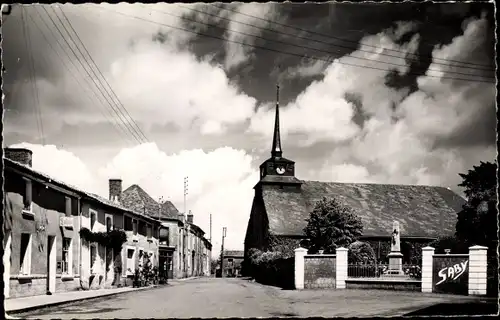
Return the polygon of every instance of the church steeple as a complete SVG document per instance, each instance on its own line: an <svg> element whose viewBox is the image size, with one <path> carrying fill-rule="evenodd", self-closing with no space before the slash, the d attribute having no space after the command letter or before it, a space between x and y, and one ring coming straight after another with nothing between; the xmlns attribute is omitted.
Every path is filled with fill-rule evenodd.
<svg viewBox="0 0 500 320"><path fill-rule="evenodd" d="M273 138L271 154L272 157L277 158L282 157L282 152L280 136L280 129L279 108L279 90L280 88L278 83L277 88L276 107L275 116L275 120Z"/></svg>

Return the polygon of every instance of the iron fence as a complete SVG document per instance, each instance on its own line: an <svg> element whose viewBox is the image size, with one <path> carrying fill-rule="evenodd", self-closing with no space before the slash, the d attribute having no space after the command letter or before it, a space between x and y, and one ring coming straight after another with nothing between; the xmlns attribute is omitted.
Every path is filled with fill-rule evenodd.
<svg viewBox="0 0 500 320"><path fill-rule="evenodd" d="M421 267L418 265L405 264L402 267L403 274L395 274L389 270L389 264L349 264L348 267L348 277L351 278L401 278L403 275L405 279L414 280L421 280Z"/></svg>

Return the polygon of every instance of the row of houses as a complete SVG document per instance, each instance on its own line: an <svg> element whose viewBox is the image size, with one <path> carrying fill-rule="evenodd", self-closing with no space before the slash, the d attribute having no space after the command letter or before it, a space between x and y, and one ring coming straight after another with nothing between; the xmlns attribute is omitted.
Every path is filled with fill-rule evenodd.
<svg viewBox="0 0 500 320"><path fill-rule="evenodd" d="M140 186L134 185L122 191L122 181L118 179L109 179L109 199L87 192L55 179L32 168L32 154L31 150L6 148L4 152L4 191L3 236L4 296L10 298L48 294L66 291L106 288L132 285L134 274L149 261L152 267L157 267L160 274L171 278L179 278L210 275L211 243L204 236L204 231L194 223L191 211L187 216L179 212L171 202L157 203ZM118 247L96 239L115 234L126 234L126 241Z"/></svg>

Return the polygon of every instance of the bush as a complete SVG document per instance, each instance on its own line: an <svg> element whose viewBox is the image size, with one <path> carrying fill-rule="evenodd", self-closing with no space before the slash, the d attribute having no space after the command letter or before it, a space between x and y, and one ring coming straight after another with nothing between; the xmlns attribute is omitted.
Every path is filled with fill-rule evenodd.
<svg viewBox="0 0 500 320"><path fill-rule="evenodd" d="M248 253L249 261L248 266L249 264L250 275L258 282L264 284L278 286L284 288L292 288L294 284L294 257L284 257L282 253L278 251L268 251L264 252L257 249L250 249Z"/></svg>
<svg viewBox="0 0 500 320"><path fill-rule="evenodd" d="M468 246L464 243L455 237L451 236L449 237L443 237L433 241L428 244L430 246L434 248L435 248L435 253L442 254L447 252L443 251L446 249L450 249L452 251L449 253L468 253L469 251Z"/></svg>
<svg viewBox="0 0 500 320"><path fill-rule="evenodd" d="M349 247L348 256L349 264L376 264L376 255L372 247L368 243L360 241L354 241Z"/></svg>

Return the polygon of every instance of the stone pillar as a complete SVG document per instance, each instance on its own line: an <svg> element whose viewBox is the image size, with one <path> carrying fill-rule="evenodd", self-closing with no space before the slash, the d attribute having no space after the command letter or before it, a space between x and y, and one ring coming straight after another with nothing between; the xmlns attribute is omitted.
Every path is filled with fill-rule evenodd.
<svg viewBox="0 0 500 320"><path fill-rule="evenodd" d="M422 272L421 287L421 291L429 293L432 292L432 284L433 262L433 257L435 249L429 246L425 246L427 247L422 248Z"/></svg>
<svg viewBox="0 0 500 320"><path fill-rule="evenodd" d="M469 248L469 269L468 292L469 295L486 295L487 285L487 247L479 246L473 246Z"/></svg>
<svg viewBox="0 0 500 320"><path fill-rule="evenodd" d="M348 276L348 249L346 248L340 247L336 249L336 289L345 289L346 287L346 280Z"/></svg>
<svg viewBox="0 0 500 320"><path fill-rule="evenodd" d="M307 249L299 247L299 248L295 249L295 289L304 289L304 258L307 253Z"/></svg>

